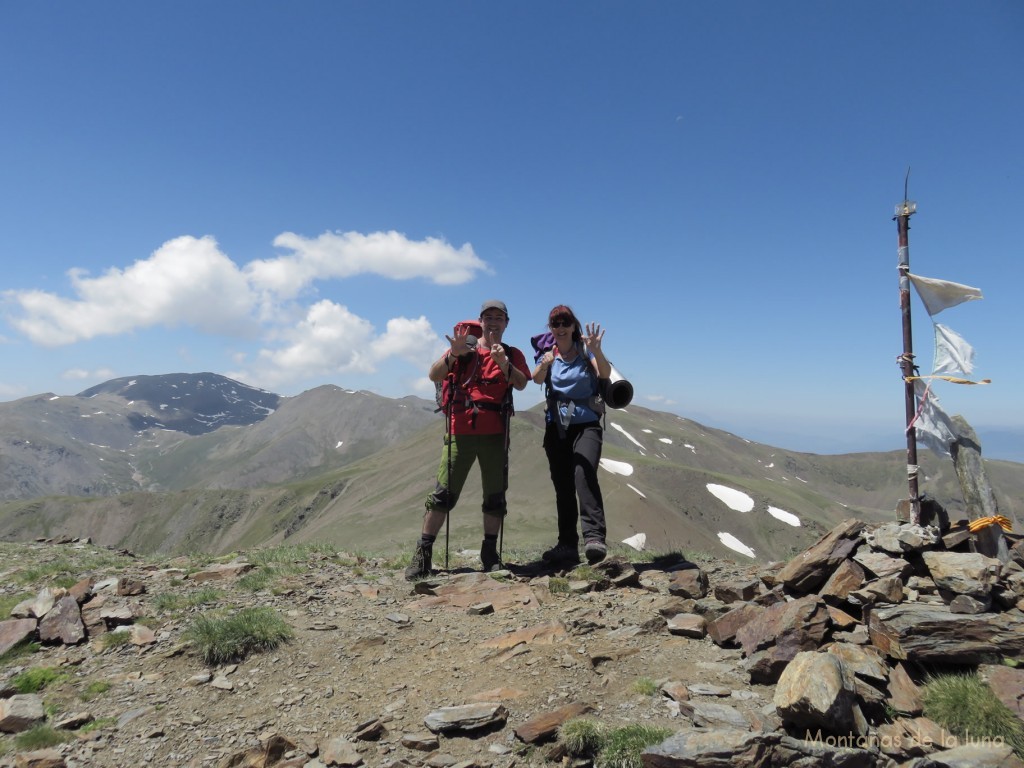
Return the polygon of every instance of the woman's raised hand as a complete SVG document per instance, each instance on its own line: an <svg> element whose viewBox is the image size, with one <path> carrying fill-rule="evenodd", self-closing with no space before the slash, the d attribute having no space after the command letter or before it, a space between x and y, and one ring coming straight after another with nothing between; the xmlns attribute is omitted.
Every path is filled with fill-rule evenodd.
<svg viewBox="0 0 1024 768"><path fill-rule="evenodd" d="M600 325L596 323L587 323L585 331L584 341L588 349L595 353L601 352L601 345L605 331L601 329Z"/></svg>

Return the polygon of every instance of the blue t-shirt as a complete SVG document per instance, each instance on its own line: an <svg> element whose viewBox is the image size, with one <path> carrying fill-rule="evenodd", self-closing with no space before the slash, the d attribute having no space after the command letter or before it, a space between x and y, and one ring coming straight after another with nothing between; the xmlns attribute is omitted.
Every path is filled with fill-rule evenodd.
<svg viewBox="0 0 1024 768"><path fill-rule="evenodd" d="M593 355L578 354L570 363L556 356L550 369L550 387L563 425L585 423L599 421L600 416L591 406L590 400L597 392L597 378L590 361ZM548 412L547 421L553 417Z"/></svg>

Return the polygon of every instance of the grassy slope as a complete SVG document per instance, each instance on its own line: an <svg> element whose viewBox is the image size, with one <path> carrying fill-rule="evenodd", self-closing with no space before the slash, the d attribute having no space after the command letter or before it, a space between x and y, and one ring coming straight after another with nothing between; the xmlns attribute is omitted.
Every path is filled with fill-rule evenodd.
<svg viewBox="0 0 1024 768"><path fill-rule="evenodd" d="M790 452L758 444L667 414L632 407L609 414L604 457L633 466L629 476L601 471L610 538L614 542L641 531L648 535L649 547L659 551L678 549L743 560L742 556L722 546L717 534L727 531L754 548L759 560L788 559L846 516L875 521L892 519L896 503L907 491L899 452L840 456L820 456ZM434 423L394 446L341 467L269 487L239 490L182 490L163 494L135 493L109 498L50 498L0 504L0 528L7 538L25 539L62 534L91 537L98 543L148 552L223 552L264 543L327 542L344 549L381 550L410 547L420 527L424 496L430 491L442 448L440 423ZM541 546L551 543L555 531L553 497L541 443L540 415L532 411L518 414L513 423L506 545ZM478 548L480 540L479 479L474 471L450 522L451 548ZM922 487L956 512L956 473L926 455L922 460L928 478ZM710 482L744 491L755 500L755 509L747 514L733 511L706 490ZM1000 479L1017 494L1000 498L1009 509L1020 495L1020 465L989 461L993 483ZM796 529L767 514L769 504L798 515L804 524ZM181 465L186 468L202 459L198 452Z"/></svg>

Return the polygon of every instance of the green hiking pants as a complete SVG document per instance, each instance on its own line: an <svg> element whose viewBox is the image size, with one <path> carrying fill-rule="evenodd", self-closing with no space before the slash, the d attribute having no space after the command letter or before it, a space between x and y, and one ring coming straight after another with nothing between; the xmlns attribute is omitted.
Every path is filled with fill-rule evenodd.
<svg viewBox="0 0 1024 768"><path fill-rule="evenodd" d="M425 505L428 510L445 512L455 507L473 464L479 461L483 496L482 509L484 514L504 516L507 511L505 492L506 488L505 465L505 436L501 433L486 435L452 435L450 462L451 472L449 477L449 459L447 437L443 449L435 489L427 497Z"/></svg>

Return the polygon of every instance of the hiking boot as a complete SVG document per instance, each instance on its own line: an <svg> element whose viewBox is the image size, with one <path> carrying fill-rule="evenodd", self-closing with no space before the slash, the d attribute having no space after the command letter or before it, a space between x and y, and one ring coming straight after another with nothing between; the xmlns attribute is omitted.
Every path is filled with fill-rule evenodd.
<svg viewBox="0 0 1024 768"><path fill-rule="evenodd" d="M571 545L559 543L542 553L542 558L545 562L552 563L566 563L577 564L581 561L576 545Z"/></svg>
<svg viewBox="0 0 1024 768"><path fill-rule="evenodd" d="M480 555L484 573L487 573L506 569L497 552L496 542L484 540L481 545Z"/></svg>
<svg viewBox="0 0 1024 768"><path fill-rule="evenodd" d="M418 543L410 565L405 570L405 580L412 581L423 578L427 578L431 575L432 561L432 547Z"/></svg>
<svg viewBox="0 0 1024 768"><path fill-rule="evenodd" d="M607 554L607 549L606 544L602 541L595 540L586 542L584 548L585 555L589 564L593 565L604 560Z"/></svg>

